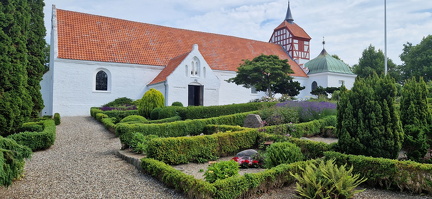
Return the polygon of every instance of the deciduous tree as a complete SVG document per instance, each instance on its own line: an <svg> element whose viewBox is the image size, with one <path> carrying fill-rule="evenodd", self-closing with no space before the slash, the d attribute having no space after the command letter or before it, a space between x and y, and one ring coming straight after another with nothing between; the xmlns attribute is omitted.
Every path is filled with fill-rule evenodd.
<svg viewBox="0 0 432 199"><path fill-rule="evenodd" d="M432 79L432 35L423 38L419 44L414 46L410 43L404 44L403 53L399 56L403 62L401 67L402 75L402 79L405 80L409 79L413 76L417 78L422 76L426 82L431 81Z"/></svg>
<svg viewBox="0 0 432 199"><path fill-rule="evenodd" d="M384 74L384 54L380 49L376 50L374 46L371 45L363 51L362 55L363 56L359 58L359 63L353 66L353 72L358 75L358 77L366 78L367 77L371 76L375 73L379 75L379 76L383 76ZM388 59L388 75L392 76L398 83L400 80L400 74L398 66L390 59Z"/></svg>
<svg viewBox="0 0 432 199"><path fill-rule="evenodd" d="M238 85L242 85L247 88L255 87L257 91L266 91L269 97L272 97L275 93L286 94L290 96L298 95L300 90L305 89L297 82L293 81L293 78L288 74L292 74L293 72L287 60L281 60L278 56L274 55L261 55L251 60L244 60L244 64L243 62L238 69L236 77L228 79L227 82L232 82Z"/></svg>

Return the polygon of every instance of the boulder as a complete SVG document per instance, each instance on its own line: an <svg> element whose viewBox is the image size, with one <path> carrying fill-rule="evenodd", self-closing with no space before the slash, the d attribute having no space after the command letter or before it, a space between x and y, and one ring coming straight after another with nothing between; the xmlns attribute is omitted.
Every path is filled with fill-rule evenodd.
<svg viewBox="0 0 432 199"><path fill-rule="evenodd" d="M253 128L258 128L263 127L263 125L262 120L260 116L256 114L250 114L245 118L244 123L243 127L244 125L244 127Z"/></svg>

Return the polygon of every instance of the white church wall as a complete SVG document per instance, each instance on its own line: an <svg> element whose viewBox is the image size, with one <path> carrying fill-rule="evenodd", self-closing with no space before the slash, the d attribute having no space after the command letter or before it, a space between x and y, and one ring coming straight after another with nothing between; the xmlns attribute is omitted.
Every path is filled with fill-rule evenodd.
<svg viewBox="0 0 432 199"><path fill-rule="evenodd" d="M337 74L333 73L334 74L329 74L329 78L328 83L329 87L338 87L342 86L342 84L349 90L352 88L355 81L356 75L341 74Z"/></svg>
<svg viewBox="0 0 432 199"><path fill-rule="evenodd" d="M44 106L45 105L41 112L42 115L53 115L52 107L53 95L52 91L53 89L53 69L50 69L48 72L43 75L43 78L41 82L40 82L42 98L44 102Z"/></svg>
<svg viewBox="0 0 432 199"><path fill-rule="evenodd" d="M53 107L51 113L47 112L43 114L50 115L57 112L64 116L76 116L89 115L90 107L100 106L113 100L120 97L127 97L135 100L141 98L144 93L146 86L162 69L162 67L148 66L129 64L108 63L102 62L71 60L57 59L54 65L53 76L54 84L52 89L53 95ZM95 87L95 78L96 74L99 70L108 71L108 91L97 91Z"/></svg>
<svg viewBox="0 0 432 199"><path fill-rule="evenodd" d="M306 91L310 93L312 90L312 86L313 82L316 82L318 87L321 86L325 88L328 87L328 75L325 73L321 73L317 74L313 74L309 75L309 79L308 83L309 89Z"/></svg>
<svg viewBox="0 0 432 199"><path fill-rule="evenodd" d="M216 77L217 75L220 80L220 88L219 103L220 105L238 103L246 103L252 100L260 98L267 95L263 92L252 93L250 88L246 88L240 85L236 85L235 83L229 83L225 81L229 79L236 76L236 72L232 71L215 71Z"/></svg>
<svg viewBox="0 0 432 199"><path fill-rule="evenodd" d="M169 97L166 102L170 106L173 102L177 101L181 102L184 106L188 106L188 85L203 85L203 106L219 105L220 81L203 57L199 51L198 45L194 45L191 52L167 78L168 92Z"/></svg>
<svg viewBox="0 0 432 199"><path fill-rule="evenodd" d="M294 77L294 79L292 80L299 82L301 86L302 86L306 87L298 93L300 94L296 96L297 100L307 100L314 96L310 94L311 86L309 83L309 78L305 77Z"/></svg>
<svg viewBox="0 0 432 199"><path fill-rule="evenodd" d="M356 75L345 74L337 73L332 73L329 72L325 73L313 74L309 75L310 81L309 79L310 86L314 80L318 83L318 86L327 87L338 87L342 86L343 83L347 89L351 89L353 86L356 76Z"/></svg>

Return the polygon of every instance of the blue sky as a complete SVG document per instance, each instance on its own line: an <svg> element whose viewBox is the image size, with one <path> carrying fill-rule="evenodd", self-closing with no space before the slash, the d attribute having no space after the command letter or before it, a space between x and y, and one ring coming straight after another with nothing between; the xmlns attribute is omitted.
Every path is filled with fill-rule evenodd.
<svg viewBox="0 0 432 199"><path fill-rule="evenodd" d="M75 11L159 25L234 36L262 41L268 41L274 29L284 20L287 6L287 0L151 0L45 0L45 21L47 29L47 36L50 37L50 22L53 3L59 9ZM357 64L362 52L371 44L377 48L384 50L384 0L291 0L290 4L294 22L301 26L312 37L311 44L311 58L317 57L322 49L322 41L325 36L327 52L337 55L349 65ZM432 0L387 0L387 19L388 57L398 64L402 63L399 56L402 52L403 44L409 42L417 45L426 36L432 33Z"/></svg>

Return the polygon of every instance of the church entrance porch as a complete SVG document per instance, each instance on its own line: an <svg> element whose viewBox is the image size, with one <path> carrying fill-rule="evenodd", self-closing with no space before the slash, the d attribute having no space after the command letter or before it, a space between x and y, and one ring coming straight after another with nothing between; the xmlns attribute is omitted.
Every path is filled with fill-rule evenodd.
<svg viewBox="0 0 432 199"><path fill-rule="evenodd" d="M203 96L204 86L202 85L188 85L188 105L191 106L202 106L203 104Z"/></svg>

